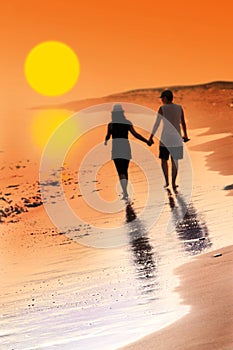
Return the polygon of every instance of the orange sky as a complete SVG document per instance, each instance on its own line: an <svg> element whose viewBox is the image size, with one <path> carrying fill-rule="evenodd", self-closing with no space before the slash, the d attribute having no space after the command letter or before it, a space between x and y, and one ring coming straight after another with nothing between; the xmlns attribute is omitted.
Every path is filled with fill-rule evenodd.
<svg viewBox="0 0 233 350"><path fill-rule="evenodd" d="M198 0L158 1L154 0L134 1L117 0L79 1L71 0L51 2L47 0L35 2L28 0L11 0L1 3L1 89L1 106L4 110L10 107L25 106L29 107L40 104L54 103L89 97L96 97L127 90L148 87L167 86L177 84L189 84L207 82L215 80L233 80L232 19L233 5L231 0ZM75 87L68 93L60 97L44 97L31 90L25 81L23 69L24 61L31 48L41 42L49 40L55 40L62 41L72 47L79 57L81 70L80 77Z"/></svg>

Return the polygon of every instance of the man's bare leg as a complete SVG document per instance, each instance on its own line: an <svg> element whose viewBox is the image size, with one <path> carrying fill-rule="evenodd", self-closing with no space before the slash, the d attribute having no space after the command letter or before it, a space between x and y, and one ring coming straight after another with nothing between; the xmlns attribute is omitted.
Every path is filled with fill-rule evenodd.
<svg viewBox="0 0 233 350"><path fill-rule="evenodd" d="M176 160L172 158L172 186L174 189L179 186L176 185L176 180L178 172L178 160Z"/></svg>
<svg viewBox="0 0 233 350"><path fill-rule="evenodd" d="M168 171L168 161L164 159L161 159L161 164L165 179L165 186L163 187L167 187L169 186Z"/></svg>

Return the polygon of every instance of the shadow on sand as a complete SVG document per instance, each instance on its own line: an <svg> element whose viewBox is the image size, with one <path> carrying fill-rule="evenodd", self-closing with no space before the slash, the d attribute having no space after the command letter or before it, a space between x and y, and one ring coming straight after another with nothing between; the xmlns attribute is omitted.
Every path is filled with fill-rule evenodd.
<svg viewBox="0 0 233 350"><path fill-rule="evenodd" d="M208 229L206 224L203 218L197 212L192 203L187 204L181 194L177 190L173 196L173 194L170 189L167 189L168 199L170 208L173 215L173 220L178 237L182 241L184 245L184 249L192 255L196 255L200 253L208 248L212 245L208 235Z"/></svg>
<svg viewBox="0 0 233 350"><path fill-rule="evenodd" d="M126 221L128 225L128 230L130 241L130 246L133 253L133 258L136 268L136 274L138 279L142 282L141 285L144 294L152 292L157 289L159 284L156 279L157 275L157 266L156 262L158 258L156 256L147 234L147 230L145 228L143 224L137 216L133 208L132 204L126 204Z"/></svg>

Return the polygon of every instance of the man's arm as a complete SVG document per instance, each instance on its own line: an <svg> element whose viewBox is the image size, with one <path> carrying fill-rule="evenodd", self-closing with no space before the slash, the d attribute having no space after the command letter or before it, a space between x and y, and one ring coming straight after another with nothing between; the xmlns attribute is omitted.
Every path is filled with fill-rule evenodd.
<svg viewBox="0 0 233 350"><path fill-rule="evenodd" d="M181 124L183 131L183 138L184 142L190 141L189 140L187 133L187 129L183 110L182 108L181 120Z"/></svg>
<svg viewBox="0 0 233 350"><path fill-rule="evenodd" d="M159 126L162 119L163 111L162 113L162 108L160 107L157 114L157 118L155 122L154 126L152 130L151 135L149 139L149 142L152 143L153 143L153 139L154 135L156 132Z"/></svg>

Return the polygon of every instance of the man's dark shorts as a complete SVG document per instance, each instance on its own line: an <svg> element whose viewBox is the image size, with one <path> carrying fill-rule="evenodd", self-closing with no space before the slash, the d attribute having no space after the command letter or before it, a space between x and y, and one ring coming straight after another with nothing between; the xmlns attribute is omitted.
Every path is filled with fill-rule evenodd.
<svg viewBox="0 0 233 350"><path fill-rule="evenodd" d="M159 158L161 159L168 160L169 158L169 156L170 154L172 158L176 160L181 159L183 159L183 148L182 146L178 147L171 147L167 148L163 146L160 146L159 149Z"/></svg>

